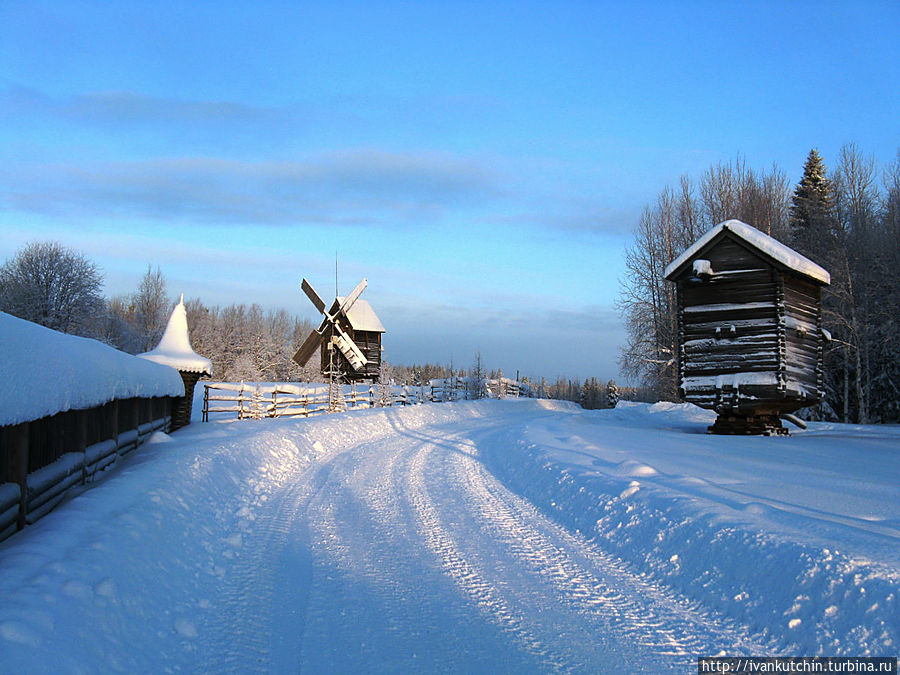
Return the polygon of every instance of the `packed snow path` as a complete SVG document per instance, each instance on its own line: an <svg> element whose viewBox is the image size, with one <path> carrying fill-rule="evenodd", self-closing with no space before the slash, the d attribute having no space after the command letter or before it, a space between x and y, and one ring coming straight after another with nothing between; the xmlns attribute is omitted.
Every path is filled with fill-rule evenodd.
<svg viewBox="0 0 900 675"><path fill-rule="evenodd" d="M681 595L649 557L650 567L616 558L615 549L577 531L568 517L554 519L503 484L521 482L530 457L522 441L553 434L573 453L582 453L583 416L542 403L524 401L431 405L399 410L377 410L298 421L271 420L193 426L150 446L118 467L114 474L0 548L0 672L370 672L374 671L547 672L689 672L698 655L784 653L781 625L801 625L767 593L764 599L776 608L772 625L765 625L766 603L748 615ZM896 616L896 571L875 579L858 565L851 572L868 586L866 617ZM849 650L892 638L895 624L883 634L857 635ZM549 493L561 499L572 484L566 469L548 465L564 481ZM636 504L641 480L607 502ZM831 574L829 585L849 596L826 562L813 560L818 574ZM651 478L649 467L627 460L630 474ZM809 596L790 611L821 613ZM547 492L540 479L531 477L522 492ZM702 588L717 591L715 576L704 576ZM737 576L760 559L726 570ZM733 604L749 603L744 592L733 597ZM749 550L732 550L737 560Z"/></svg>
<svg viewBox="0 0 900 675"><path fill-rule="evenodd" d="M650 669L659 673L674 666L673 654L690 657L700 651L730 649L749 640L681 599L646 582L578 536L569 533L504 487L478 460L479 444L493 444L497 427L510 422L487 418L464 429L452 424L409 430L398 424L389 446L380 441L350 447L318 471L318 486L306 509L314 565L300 661L314 673L333 668L347 672L368 670L375 664L391 664L392 668L460 671L499 669L514 671Z"/></svg>

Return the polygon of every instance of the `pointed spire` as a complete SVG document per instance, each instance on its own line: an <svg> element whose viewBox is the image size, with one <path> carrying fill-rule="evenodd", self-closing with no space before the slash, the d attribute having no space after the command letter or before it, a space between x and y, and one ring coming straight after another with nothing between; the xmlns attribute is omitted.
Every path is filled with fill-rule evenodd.
<svg viewBox="0 0 900 675"><path fill-rule="evenodd" d="M212 364L210 360L195 353L190 344L184 297L182 292L179 302L174 308L162 337L156 348L139 356L155 362L174 367L179 371L204 373L208 375L212 375Z"/></svg>

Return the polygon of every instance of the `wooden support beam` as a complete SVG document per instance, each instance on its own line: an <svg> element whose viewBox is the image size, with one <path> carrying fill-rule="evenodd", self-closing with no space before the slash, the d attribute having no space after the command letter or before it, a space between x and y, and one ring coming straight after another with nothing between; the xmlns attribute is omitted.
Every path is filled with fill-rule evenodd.
<svg viewBox="0 0 900 675"><path fill-rule="evenodd" d="M17 529L20 530L24 528L27 509L27 479L29 459L29 421L9 428L8 437L10 443L11 477L20 487L20 499Z"/></svg>

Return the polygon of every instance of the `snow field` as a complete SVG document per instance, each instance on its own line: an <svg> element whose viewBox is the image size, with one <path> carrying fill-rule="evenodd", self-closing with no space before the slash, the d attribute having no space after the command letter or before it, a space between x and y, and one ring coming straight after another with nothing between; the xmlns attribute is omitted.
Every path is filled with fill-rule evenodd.
<svg viewBox="0 0 900 675"><path fill-rule="evenodd" d="M0 671L21 672L376 672L380 671L603 672L687 672L700 654L896 654L900 571L897 429L816 424L791 438L728 438L703 435L711 415L691 406L621 404L615 411L586 411L558 401L506 400L373 409L301 420L270 419L194 424L170 436L159 434L108 471L110 475L0 547Z"/></svg>
<svg viewBox="0 0 900 675"><path fill-rule="evenodd" d="M511 487L570 529L585 534L603 550L620 557L655 582L671 588L746 627L750 634L776 645L777 653L803 655L895 655L900 637L900 500L897 495L900 467L900 429L816 424L790 438L721 437L702 434L715 415L687 404L625 404L613 411L583 411L573 408L550 423L511 429L506 441L516 452L501 451L502 444L492 445L484 460Z"/></svg>

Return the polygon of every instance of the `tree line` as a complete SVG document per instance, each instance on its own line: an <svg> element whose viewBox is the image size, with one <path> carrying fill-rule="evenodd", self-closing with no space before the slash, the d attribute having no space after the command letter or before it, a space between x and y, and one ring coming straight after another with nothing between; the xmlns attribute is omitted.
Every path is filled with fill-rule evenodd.
<svg viewBox="0 0 900 675"><path fill-rule="evenodd" d="M620 356L621 371L643 382L658 400L678 400L675 361L677 317L673 285L663 279L665 267L713 225L733 217L748 223L783 242L830 271L833 283L823 290L823 324L833 338L825 352L826 399L814 409L806 411L808 417L863 423L900 421L900 331L896 330L900 307L900 151L896 160L883 168L852 144L843 146L831 173L815 148L808 155L801 178L794 188L777 166L763 172L750 169L742 158L712 166L696 181L684 175L675 187L664 187L654 203L645 207L636 225L632 244L628 247L618 306L626 325L628 340Z"/></svg>
<svg viewBox="0 0 900 675"><path fill-rule="evenodd" d="M32 242L0 266L0 310L62 332L96 339L125 352L135 354L151 350L158 344L175 303L161 269L149 266L132 293L107 298L102 295L103 276L97 265L78 252L54 242ZM314 326L308 319L300 318L283 309L265 310L258 304L234 304L224 307L207 305L197 297L184 301L193 350L211 359L216 380L229 381L320 381L318 358L314 358L302 369L291 359ZM478 352L469 368L430 363L406 365L382 362L380 381L422 386L435 379L461 378L475 389L470 396L477 399L487 380L504 378L503 370L486 368ZM614 406L620 391L612 380L603 384L593 377L583 382L559 378L554 382L531 382L524 376L521 380L542 397L574 401L589 409ZM624 388L622 396L643 401L649 392Z"/></svg>
<svg viewBox="0 0 900 675"><path fill-rule="evenodd" d="M98 267L82 254L55 242L35 242L26 246L0 267L0 310L58 331L96 339L125 352L135 354L151 350L158 344L175 303L168 293L166 281L160 269L149 267L133 293L107 298L102 295L103 277ZM234 304L226 307L208 306L197 298L185 301L192 346L197 352L211 359L216 378L224 380L271 381L308 381L318 376L316 358L301 370L291 358L313 327L309 320L292 315L282 309L267 311L257 304Z"/></svg>

